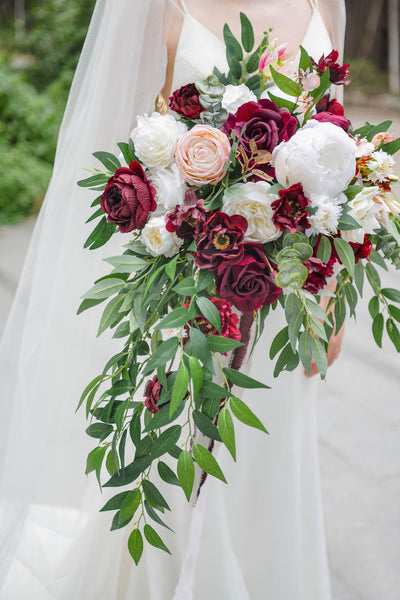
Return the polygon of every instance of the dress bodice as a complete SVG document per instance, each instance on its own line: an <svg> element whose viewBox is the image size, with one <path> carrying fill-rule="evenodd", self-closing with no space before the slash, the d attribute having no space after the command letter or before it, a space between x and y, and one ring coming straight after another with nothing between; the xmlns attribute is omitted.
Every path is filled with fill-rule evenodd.
<svg viewBox="0 0 400 600"><path fill-rule="evenodd" d="M172 88L174 90L189 82L195 81L212 73L214 65L222 72L226 72L228 68L226 59L224 43L189 13L183 1L179 3L170 0L183 15L183 24L176 52ZM313 58L317 59L323 54L328 54L332 49L332 42L323 19L318 9L317 0L309 0L313 10L308 27L301 44ZM298 62L299 55L295 58ZM279 40L283 43L286 40Z"/></svg>

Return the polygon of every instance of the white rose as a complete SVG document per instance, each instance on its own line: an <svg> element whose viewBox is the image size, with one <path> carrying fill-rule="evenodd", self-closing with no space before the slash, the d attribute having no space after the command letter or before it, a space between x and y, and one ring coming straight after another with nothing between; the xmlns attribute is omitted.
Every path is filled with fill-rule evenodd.
<svg viewBox="0 0 400 600"><path fill-rule="evenodd" d="M148 176L152 186L156 189L155 201L157 202L157 210L154 214L159 216L171 211L179 204L183 204L186 187L185 183L182 178L175 162L172 162L169 166L158 169L153 168L149 171Z"/></svg>
<svg viewBox="0 0 400 600"><path fill-rule="evenodd" d="M380 192L380 188L376 185L371 187L366 187L353 198L347 205L352 209L348 212L354 219L360 223L360 229L342 231L341 235L346 241L356 243L363 243L365 234L373 233L375 229L380 227L377 216L381 209L380 204L374 201L374 197Z"/></svg>
<svg viewBox="0 0 400 600"><path fill-rule="evenodd" d="M226 86L226 89L222 99L222 107L231 113L235 113L241 105L250 101L257 101L257 97L255 95L245 84L236 85L230 85L230 84Z"/></svg>
<svg viewBox="0 0 400 600"><path fill-rule="evenodd" d="M171 163L173 159L176 146L178 139L187 129L183 123L177 121L173 116L168 114L164 115L157 113L153 113L150 117L146 115L137 116L137 127L132 131L131 136L135 146L135 150L138 157L147 167L164 167Z"/></svg>
<svg viewBox="0 0 400 600"><path fill-rule="evenodd" d="M177 237L175 233L168 232L165 226L165 222L164 217L152 216L141 232L141 240L150 254L153 256L159 256L163 255L167 257L173 257L178 251L184 241Z"/></svg>
<svg viewBox="0 0 400 600"><path fill-rule="evenodd" d="M222 211L231 216L237 214L244 216L247 220L248 226L244 239L245 241L263 243L275 240L283 233L275 226L272 219L273 213L271 206L272 202L280 197L278 195L267 193L271 186L266 182L250 182L248 183L239 183L234 185L225 191L223 199Z"/></svg>
<svg viewBox="0 0 400 600"><path fill-rule="evenodd" d="M355 174L356 166L356 146L354 141L339 127L330 123L321 123L313 119L294 134L287 142L283 142L274 149L271 162L275 168L276 176L280 184L286 188L296 183L302 183L306 196L327 194L331 199L347 188Z"/></svg>

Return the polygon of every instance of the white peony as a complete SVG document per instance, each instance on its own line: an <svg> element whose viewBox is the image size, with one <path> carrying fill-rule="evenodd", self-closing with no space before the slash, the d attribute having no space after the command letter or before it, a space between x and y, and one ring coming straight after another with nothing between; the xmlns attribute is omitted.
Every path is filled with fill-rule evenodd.
<svg viewBox="0 0 400 600"><path fill-rule="evenodd" d="M346 189L355 175L356 165L356 143L341 128L331 123L321 123L315 120L311 120L302 128L297 131L287 142L283 142L274 149L272 156L272 164L275 168L276 176L280 184L286 188L296 183L302 183L306 196L327 194L331 199L341 192Z"/></svg>
<svg viewBox="0 0 400 600"><path fill-rule="evenodd" d="M153 256L159 256L163 255L167 257L172 257L178 252L183 242L183 240L177 237L175 233L168 232L165 226L165 221L164 217L152 216L143 229L141 233L141 240L150 254Z"/></svg>
<svg viewBox="0 0 400 600"><path fill-rule="evenodd" d="M169 166L159 169L153 168L148 173L148 178L151 182L151 184L156 190L155 200L157 203L157 209L154 214L159 216L171 211L179 204L184 204L184 199L185 191L187 187L181 176L178 167L174 161Z"/></svg>
<svg viewBox="0 0 400 600"><path fill-rule="evenodd" d="M338 223L342 210L339 199L330 199L327 195L317 196L311 195L311 207L318 210L308 218L311 226L307 231L307 235L318 234L323 234L328 235L337 233Z"/></svg>
<svg viewBox="0 0 400 600"><path fill-rule="evenodd" d="M255 95L245 84L235 85L230 85L230 84L226 86L226 89L222 99L222 107L231 113L235 113L241 105L250 101L257 101L257 97Z"/></svg>
<svg viewBox="0 0 400 600"><path fill-rule="evenodd" d="M174 158L174 154L178 139L187 129L186 125L176 120L173 116L168 114L164 115L155 112L150 117L145 114L137 117L137 127L131 132L131 137L135 145L135 150L138 157L147 167L164 167L170 164Z"/></svg>
<svg viewBox="0 0 400 600"><path fill-rule="evenodd" d="M374 232L374 230L380 227L377 216L381 209L381 205L374 200L375 196L380 193L380 188L377 186L373 186L369 187L366 187L353 198L347 205L352 209L348 213L361 225L360 229L342 231L341 234L346 241L356 243L363 243L365 234L369 234Z"/></svg>
<svg viewBox="0 0 400 600"><path fill-rule="evenodd" d="M248 225L244 240L248 242L254 242L263 243L275 240L283 233L275 226L272 219L273 213L271 206L272 202L280 197L276 194L267 193L271 186L266 182L259 182L239 183L234 185L225 191L223 198L222 211L231 216L237 214L244 216L247 219Z"/></svg>

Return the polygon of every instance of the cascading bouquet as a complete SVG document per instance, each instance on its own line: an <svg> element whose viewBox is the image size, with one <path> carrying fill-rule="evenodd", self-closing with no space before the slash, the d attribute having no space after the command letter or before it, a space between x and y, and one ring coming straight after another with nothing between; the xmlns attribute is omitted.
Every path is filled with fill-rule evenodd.
<svg viewBox="0 0 400 600"><path fill-rule="evenodd" d="M316 61L301 47L298 71L291 75L284 48L269 40L270 30L255 50L253 28L243 13L241 45L226 24L224 31L229 71L225 76L216 70L204 80L182 86L170 96L170 114L139 115L129 143L119 143L120 159L106 151L93 153L105 167L78 184L102 192L91 205L97 209L89 220L101 218L85 243L87 248L96 249L121 232L121 254L105 259L114 270L97 281L84 296L78 313L107 300L97 333L112 329L122 348L84 390L79 405L86 402L86 414L92 420L86 432L99 443L88 455L86 472L95 471L100 485L103 464L110 475L104 487L125 487L101 509L115 511L112 530L134 523L128 542L129 551L137 564L143 552L143 534L149 544L169 551L149 520L167 527L160 515L170 507L160 489L160 482L181 486L188 500L195 501L207 474L226 480L213 452L215 442L223 442L235 460L235 419L266 432L264 425L239 397L239 388L268 387L242 372L249 344L257 344L270 310L281 304L288 322L271 343L270 359L277 357L274 375L301 365L309 373L313 360L324 379L327 368L326 348L331 336L341 328L348 310L353 316L366 277L374 293L369 305L374 338L380 347L385 322L389 337L399 352L400 291L382 287L375 264L386 269L389 263L400 266L400 204L392 192L394 154L400 147L400 139L389 138L390 121L353 130L339 102L330 97L331 86L348 84L348 65L339 66L336 50ZM328 310L320 308L321 297L327 295ZM326 286L336 281L334 292Z"/></svg>

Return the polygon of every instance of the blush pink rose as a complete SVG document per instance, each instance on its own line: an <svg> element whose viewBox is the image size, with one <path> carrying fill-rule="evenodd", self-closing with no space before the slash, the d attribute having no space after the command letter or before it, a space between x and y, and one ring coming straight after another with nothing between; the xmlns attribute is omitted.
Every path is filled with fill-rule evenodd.
<svg viewBox="0 0 400 600"><path fill-rule="evenodd" d="M199 186L218 183L223 179L226 173L224 166L228 159L231 147L227 136L219 130L211 126L207 125L198 124L184 134L178 142L175 152L176 163L184 181L190 185Z"/></svg>

